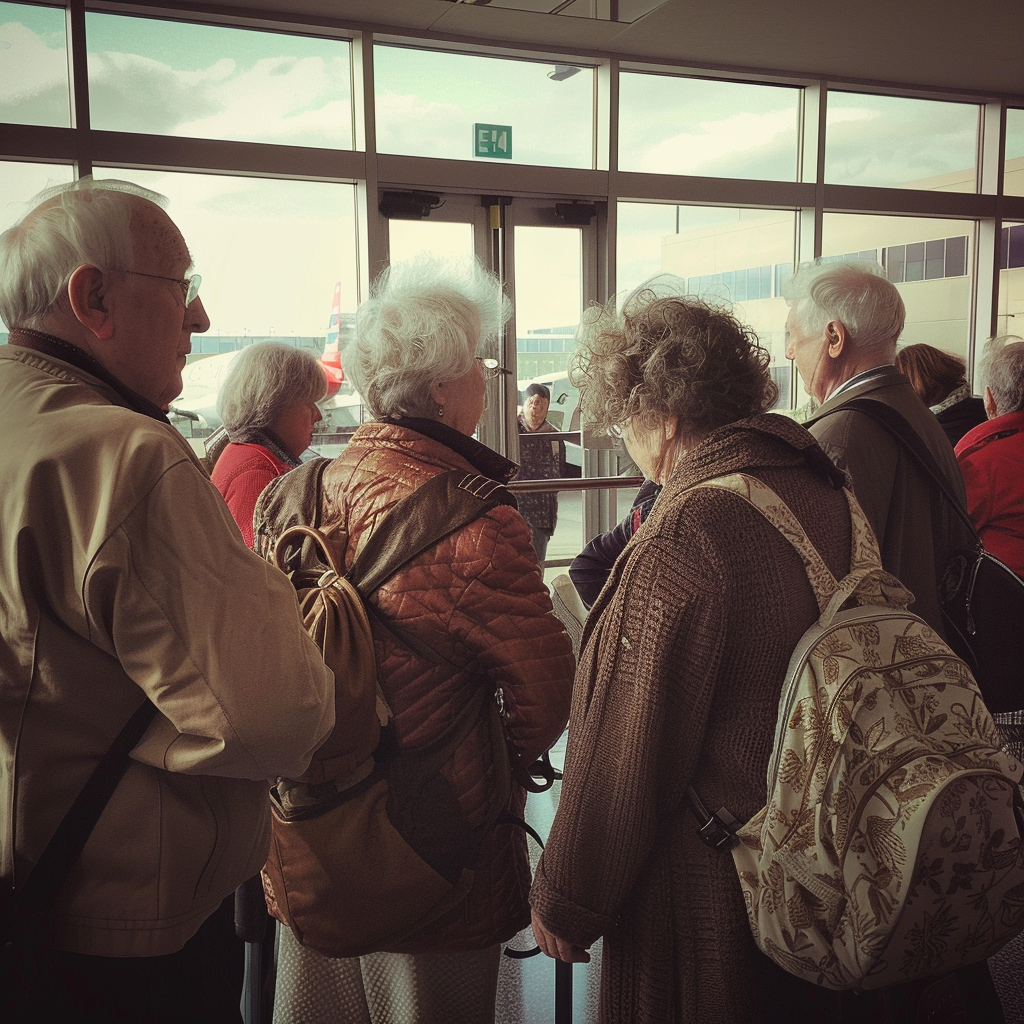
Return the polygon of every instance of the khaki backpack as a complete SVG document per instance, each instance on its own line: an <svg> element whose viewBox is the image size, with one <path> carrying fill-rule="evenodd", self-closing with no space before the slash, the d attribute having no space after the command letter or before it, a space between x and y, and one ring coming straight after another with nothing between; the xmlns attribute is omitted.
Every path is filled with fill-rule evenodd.
<svg viewBox="0 0 1024 1024"><path fill-rule="evenodd" d="M730 490L762 513L799 551L822 613L794 650L782 689L774 748L767 774L768 804L742 826L724 807L712 815L692 788L689 802L704 825L700 834L710 845L731 848L756 945L786 971L829 989L872 989L928 976L988 957L1024 928L1024 844L1022 838L1021 766L1009 756L970 671L924 621L906 609L913 596L881 568L877 542L853 493L846 489L853 527L851 572L837 583L786 503L755 477L737 474L701 484Z"/></svg>

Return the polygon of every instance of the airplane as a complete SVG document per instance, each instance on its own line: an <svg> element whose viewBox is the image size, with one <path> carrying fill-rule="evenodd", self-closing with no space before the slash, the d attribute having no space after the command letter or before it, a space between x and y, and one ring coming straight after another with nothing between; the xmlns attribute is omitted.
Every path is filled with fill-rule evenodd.
<svg viewBox="0 0 1024 1024"><path fill-rule="evenodd" d="M217 399L220 387L231 365L242 349L213 355L202 355L187 363L182 372L183 392L169 405L168 416L172 423L187 437L214 431L222 425L217 409ZM343 323L340 310L341 281L334 288L331 313L323 352L319 358L327 379L327 394L320 404L324 417L323 425L324 431L358 424L361 420L361 401L346 381L340 358L341 332L351 330L355 321L350 315Z"/></svg>

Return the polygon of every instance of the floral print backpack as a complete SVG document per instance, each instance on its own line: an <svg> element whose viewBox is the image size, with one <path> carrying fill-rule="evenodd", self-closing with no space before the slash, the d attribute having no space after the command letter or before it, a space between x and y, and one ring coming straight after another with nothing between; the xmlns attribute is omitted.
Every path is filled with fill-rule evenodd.
<svg viewBox="0 0 1024 1024"><path fill-rule="evenodd" d="M846 489L853 529L851 573L837 582L787 505L755 477L735 473L700 485L727 489L757 508L799 551L822 613L795 649L782 690L774 748L767 774L768 804L742 826L724 807L712 815L692 788L689 802L704 825L701 834L712 846L731 848L757 946L786 971L829 989L874 989L927 976L986 958L1024 929L1024 801L1019 786L1023 768L1009 755L969 669L924 621L906 609L913 596L881 567L876 539L853 493Z"/></svg>

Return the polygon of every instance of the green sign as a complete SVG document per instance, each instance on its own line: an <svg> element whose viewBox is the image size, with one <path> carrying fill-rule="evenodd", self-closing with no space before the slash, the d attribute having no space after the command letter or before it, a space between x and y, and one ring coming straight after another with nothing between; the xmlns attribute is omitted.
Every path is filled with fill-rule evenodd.
<svg viewBox="0 0 1024 1024"><path fill-rule="evenodd" d="M512 159L512 126L483 124L474 124L473 135L473 151L475 157L484 157L506 159Z"/></svg>

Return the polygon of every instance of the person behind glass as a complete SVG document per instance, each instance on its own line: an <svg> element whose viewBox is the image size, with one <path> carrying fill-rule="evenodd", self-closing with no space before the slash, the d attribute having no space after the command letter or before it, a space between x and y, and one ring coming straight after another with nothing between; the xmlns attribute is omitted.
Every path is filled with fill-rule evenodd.
<svg viewBox="0 0 1024 1024"><path fill-rule="evenodd" d="M691 784L716 807L726 805L749 818L767 801L766 772L774 738L780 689L795 644L820 613L800 557L775 528L737 496L715 488L686 493L702 481L742 471L759 477L787 502L834 574L842 578L850 565L850 520L840 476L803 426L769 412L779 394L769 371L770 355L731 314L694 298L666 297L640 291L618 312L596 306L583 317L572 375L589 422L595 429L620 430L628 453L646 477L663 488L646 519L623 550L590 613L574 689L560 802L531 893L534 934L545 953L565 961L586 961L588 947L603 935L599 1018L606 1024L665 1024L713 1021L825 1021L838 1011L838 996L788 974L759 952L754 943L732 857L703 844L684 795Z"/></svg>
<svg viewBox="0 0 1024 1024"><path fill-rule="evenodd" d="M956 444L967 431L984 422L987 417L982 399L974 396L966 379L966 366L964 360L930 345L919 343L908 346L896 352L894 364L897 370L907 376L915 392L936 416L952 445Z"/></svg>
<svg viewBox="0 0 1024 1024"><path fill-rule="evenodd" d="M526 388L522 410L518 415L520 480L537 480L562 478L567 476L565 445L562 440L546 440L538 435L557 432L557 428L546 419L550 401L550 391L544 384L534 383ZM520 511L530 527L535 550L539 561L544 562L548 545L557 523L558 497L556 492L522 493L518 498Z"/></svg>
<svg viewBox="0 0 1024 1024"><path fill-rule="evenodd" d="M218 395L217 406L229 439L215 463L211 478L223 496L249 547L253 544L253 513L258 496L271 480L299 464L301 454L309 447L314 429L323 417L317 403L326 395L328 381L315 353L277 342L264 342L245 348L233 361Z"/></svg>
<svg viewBox="0 0 1024 1024"><path fill-rule="evenodd" d="M128 182L87 178L39 194L26 216L0 236L0 314L11 329L9 343L0 347L0 512L8 545L0 566L0 870L5 885L22 886L57 826L124 725L148 700L157 710L55 902L37 980L24 1009L4 1021L238 1022L243 948L233 934L231 893L265 863L269 842L268 778L302 771L334 723L334 679L304 630L289 581L243 545L223 502L186 440L167 422L166 407L179 393L192 335L210 328L187 244L164 208L164 197Z"/></svg>
<svg viewBox="0 0 1024 1024"><path fill-rule="evenodd" d="M510 505L500 505L439 541L387 580L370 598L379 683L392 710L400 750L430 744L483 689L487 701L499 688L504 695L508 752L493 748L486 718L481 719L442 770L473 827L483 820L498 758L511 757L513 766L528 766L559 737L567 719L574 663L569 638L553 611L524 518ZM374 419L357 428L344 452L323 471L322 526L341 562L349 565L388 509L436 475L455 469L506 483L517 467L472 437L484 409L488 378L478 349L497 334L511 312L497 280L472 261L456 264L425 257L387 269L357 312L355 338L343 352L346 371ZM488 831L480 848L473 885L463 902L395 949L354 959L328 959L299 945L289 930L281 928L275 1023L284 1024L413 1021L488 1024L493 1020L501 943L529 924L530 865L523 830L503 824ZM438 661L412 651L388 627L389 622L439 655ZM526 792L515 783L508 809L522 816Z"/></svg>

